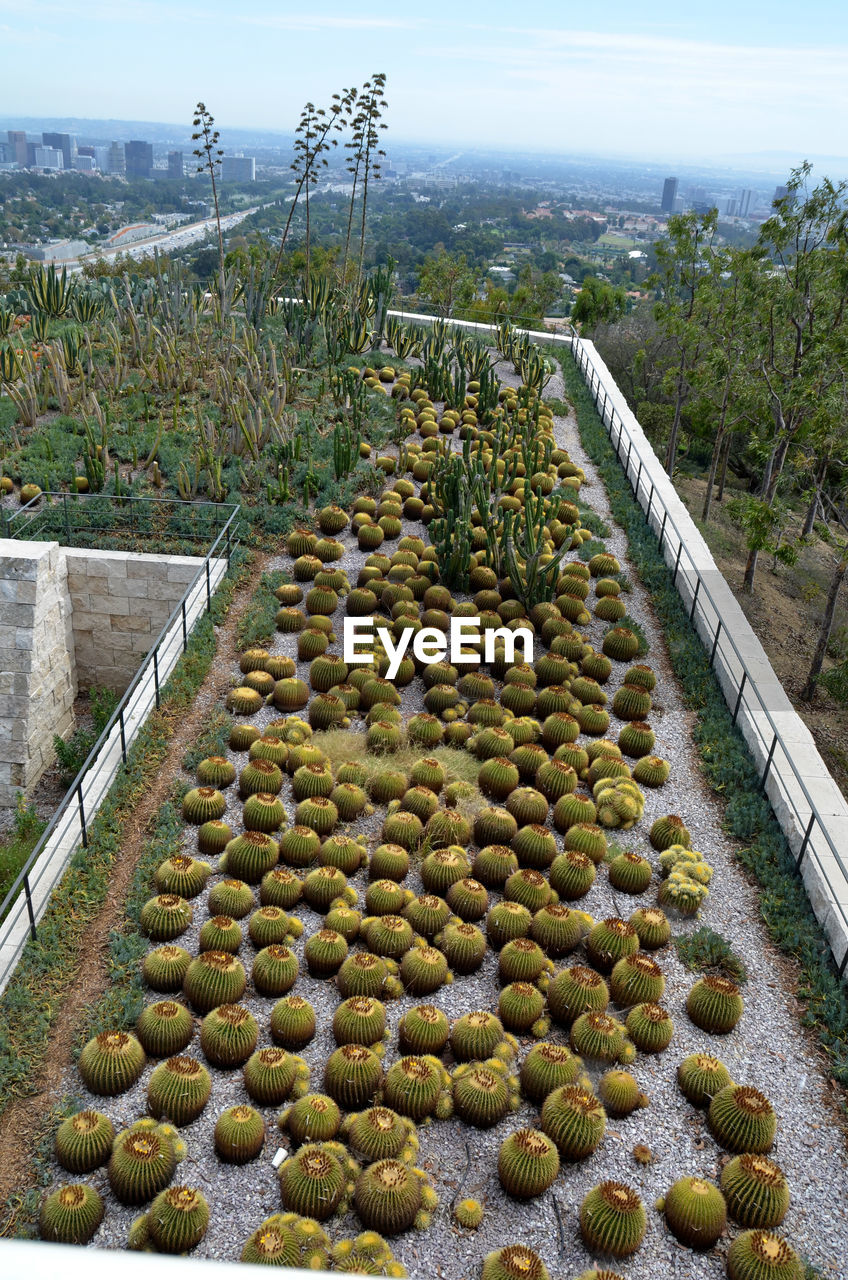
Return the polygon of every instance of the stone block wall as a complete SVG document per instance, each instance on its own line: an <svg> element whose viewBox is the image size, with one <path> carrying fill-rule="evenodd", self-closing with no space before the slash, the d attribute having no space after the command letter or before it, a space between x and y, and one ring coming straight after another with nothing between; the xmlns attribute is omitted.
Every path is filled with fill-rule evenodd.
<svg viewBox="0 0 848 1280"><path fill-rule="evenodd" d="M53 734L67 735L73 727L73 706L77 691L71 599L68 590L65 553L56 543L29 543L0 538L0 806L15 804L17 792L29 789L53 760Z"/></svg>
<svg viewBox="0 0 848 1280"><path fill-rule="evenodd" d="M81 687L97 685L124 692L203 562L196 557L162 556L69 548L65 551L68 587L73 609L73 627L77 677Z"/></svg>
<svg viewBox="0 0 848 1280"><path fill-rule="evenodd" d="M204 561L198 558L62 548L56 543L0 539L0 807L15 806L19 790L27 793L54 760L53 735L67 737L74 728L73 706L79 687L106 686L121 694L132 680ZM216 562L212 587L216 587L224 562Z"/></svg>

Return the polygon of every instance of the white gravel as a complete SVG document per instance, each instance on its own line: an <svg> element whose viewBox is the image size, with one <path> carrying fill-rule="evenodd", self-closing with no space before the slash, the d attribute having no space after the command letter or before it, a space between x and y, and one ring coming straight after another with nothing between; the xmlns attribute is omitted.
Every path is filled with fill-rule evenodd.
<svg viewBox="0 0 848 1280"><path fill-rule="evenodd" d="M657 815L679 812L715 871L701 920L681 922L677 931L692 931L704 922L725 935L748 965L744 1017L728 1037L709 1037L694 1027L685 1014L685 997L696 976L683 970L672 946L657 955L666 976L664 1003L675 1020L675 1036L669 1049L658 1057L639 1055L631 1069L650 1100L649 1107L610 1125L598 1151L584 1163L563 1168L552 1190L537 1200L518 1204L501 1191L496 1169L498 1145L509 1132L538 1120L538 1109L527 1103L490 1131L474 1130L455 1120L421 1125L419 1163L429 1172L441 1201L430 1230L407 1233L392 1244L412 1276L438 1275L443 1280L476 1277L485 1252L511 1242L524 1242L539 1251L554 1277L568 1280L597 1262L583 1247L576 1220L584 1193L603 1179L616 1178L637 1189L647 1205L649 1225L644 1245L632 1259L612 1266L632 1280L720 1280L730 1234L704 1255L679 1246L653 1206L674 1180L687 1173L716 1179L726 1156L710 1136L703 1113L685 1102L674 1079L678 1063L687 1053L702 1049L721 1056L736 1081L756 1086L770 1097L780 1119L773 1157L787 1173L793 1203L781 1230L800 1253L831 1277L848 1276L848 1237L843 1220L848 1188L844 1138L828 1102L821 1058L801 1028L785 965L769 942L759 919L756 892L734 861L734 849L722 827L722 803L703 780L691 734L693 714L685 707L648 597L628 559L624 532L612 523L606 493L580 443L574 419L556 419L556 440L586 472L587 484L581 496L612 526L607 542L634 584L626 604L651 643L648 659L660 677L649 719L657 734L655 752L672 763L668 784L647 794L644 819L620 841L657 863L646 834ZM205 1113L183 1132L190 1151L176 1178L199 1186L210 1201L213 1219L197 1255L236 1260L249 1233L281 1205L272 1159L277 1148L276 1108L265 1109L269 1137L263 1155L245 1167L228 1166L216 1158L212 1138L215 1120L224 1108L247 1099L239 1071L212 1070L213 1094ZM303 1053L312 1073L312 1089L321 1091L323 1063L335 1046L329 1024L340 998L333 983L310 978L304 967L295 989L315 1004L319 1032ZM476 1008L497 1008L497 957L490 950L481 971L442 988L432 999L452 1018ZM85 1104L106 1111L118 1129L144 1114L151 1062L136 1087L117 1099L104 1101L86 1093L76 1070L68 1070L64 1089ZM578 905L600 918L656 903L657 878L642 899L612 892L603 866L591 891ZM107 1215L92 1244L102 1248L125 1247L129 1225L139 1211L116 1203L102 1169L90 1178L106 1197ZM450 1205L459 1191L483 1201L486 1215L477 1233L456 1227ZM274 1001L254 995L249 985L244 1001L260 1022L260 1046L271 1044L267 1023ZM391 1032L386 1066L397 1057L396 1029L403 1011L422 1000L406 997L386 1005ZM179 942L193 952L206 914L205 894L194 900L195 922ZM348 531L343 566L353 583L365 557ZM405 716L421 709L422 686L417 678L402 694ZM377 845L383 809L353 827L367 834L370 849ZM353 1214L326 1224L335 1239L361 1229ZM296 910L308 936L320 926L321 917L301 904ZM271 652L296 655L296 636L276 635ZM637 1142L651 1147L654 1164L639 1167L631 1154ZM234 786L225 818L239 831L240 806ZM583 631L598 646L607 625L595 619ZM552 1198L559 1202L566 1235L561 1252ZM607 691L610 699L626 668L616 663ZM547 396L566 398L559 375L547 386ZM267 708L252 721L261 727L280 713ZM366 872L352 878L363 906ZM510 365L500 364L501 380L516 384ZM459 1187L468 1144L472 1159L468 1176ZM420 893L420 877L413 871L404 884ZM253 949L248 940L242 952L249 973ZM194 830L186 830L185 848L194 853ZM563 1030L553 1027L549 1038L565 1043ZM422 526L407 524L404 531L426 534ZM197 1034L188 1051L200 1055ZM56 1166L56 1180L69 1180ZM242 768L247 754L233 757Z"/></svg>

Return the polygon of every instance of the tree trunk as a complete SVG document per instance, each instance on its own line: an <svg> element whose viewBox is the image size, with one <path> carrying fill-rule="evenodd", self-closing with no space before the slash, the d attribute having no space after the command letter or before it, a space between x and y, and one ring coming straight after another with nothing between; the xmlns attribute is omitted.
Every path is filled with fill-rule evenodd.
<svg viewBox="0 0 848 1280"><path fill-rule="evenodd" d="M684 359L681 358L677 381L675 411L665 458L665 468L669 476L673 476L677 452L677 447L683 403L683 385Z"/></svg>
<svg viewBox="0 0 848 1280"><path fill-rule="evenodd" d="M839 591L848 569L848 549L844 549L841 558L837 564L830 586L823 619L815 651L809 671L806 683L800 695L802 700L811 701L814 696L817 678L821 671L834 618Z"/></svg>
<svg viewBox="0 0 848 1280"><path fill-rule="evenodd" d="M743 584L744 589L750 594L753 594L754 582L758 561L759 551L755 549L749 551L744 573Z"/></svg>
<svg viewBox="0 0 848 1280"><path fill-rule="evenodd" d="M816 519L821 506L821 494L829 460L826 455L821 461L816 473L813 496L809 505L802 532L802 537L808 537L812 535Z"/></svg>
<svg viewBox="0 0 848 1280"><path fill-rule="evenodd" d="M728 432L724 443L720 466L717 499L719 503L723 503L729 460L729 456L732 440L732 432Z"/></svg>
<svg viewBox="0 0 848 1280"><path fill-rule="evenodd" d="M726 424L729 394L729 385L726 381L723 393L719 419L711 460L702 514L702 518L705 523L709 520L713 496L713 492L718 464L727 428Z"/></svg>

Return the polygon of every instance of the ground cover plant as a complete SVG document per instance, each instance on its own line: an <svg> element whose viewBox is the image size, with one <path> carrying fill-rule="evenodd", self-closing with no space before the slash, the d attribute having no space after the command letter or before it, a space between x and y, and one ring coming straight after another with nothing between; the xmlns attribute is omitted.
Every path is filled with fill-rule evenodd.
<svg viewBox="0 0 848 1280"><path fill-rule="evenodd" d="M769 988L770 954L757 934L755 898L732 865L739 844L768 830L741 829L743 805L727 805L736 840L728 841L687 750L688 720L651 606L661 604L658 578L647 595L573 430L545 404L544 393L565 394L550 362L507 330L498 336L508 364L437 329L414 371L383 364L398 441L381 455L381 484L348 503L321 502L290 530L259 585L230 691L160 811L114 944L115 984L89 1019L67 1082L80 1108L56 1127L52 1176L39 1206L39 1232L48 1239L397 1275L440 1261L454 1276L588 1275L803 1276L802 1254L838 1267L838 1230L805 1195L807 1170L826 1159L837 1198L846 1182L839 1135L818 1097L778 1065L779 1057L815 1069L790 1014ZM405 654L390 680L390 639L465 617L498 634L490 657L468 648L469 664ZM362 665L345 661L343 622L372 617L390 632ZM717 952L702 932L727 925L749 981L712 972ZM794 1141L800 1115L820 1127L819 1153ZM511 631L533 631L533 662L507 650ZM671 935L686 941L694 973L681 965ZM380 384L375 365L348 376ZM673 654L685 650L684 638L669 630Z"/></svg>

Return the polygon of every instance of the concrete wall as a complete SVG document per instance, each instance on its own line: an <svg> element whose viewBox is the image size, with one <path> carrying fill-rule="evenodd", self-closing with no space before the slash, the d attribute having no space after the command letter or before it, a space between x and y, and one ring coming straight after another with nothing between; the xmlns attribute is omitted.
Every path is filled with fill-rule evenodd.
<svg viewBox="0 0 848 1280"><path fill-rule="evenodd" d="M106 686L122 693L127 687L202 563L197 557L161 556L69 548L64 550L67 566L67 583L73 610L73 632L77 677L80 687Z"/></svg>
<svg viewBox="0 0 848 1280"><path fill-rule="evenodd" d="M27 543L0 538L0 806L14 804L18 790L26 790L38 779L53 759L53 734L67 735L73 727L73 705L77 690L71 603L67 583L65 554L56 543Z"/></svg>
<svg viewBox="0 0 848 1280"><path fill-rule="evenodd" d="M54 759L53 734L65 737L74 729L73 706L79 686L101 685L122 693L130 683L202 564L201 558L150 555L62 548L56 543L0 539L0 807L15 805L18 792L30 789ZM214 588L222 562L215 562Z"/></svg>

